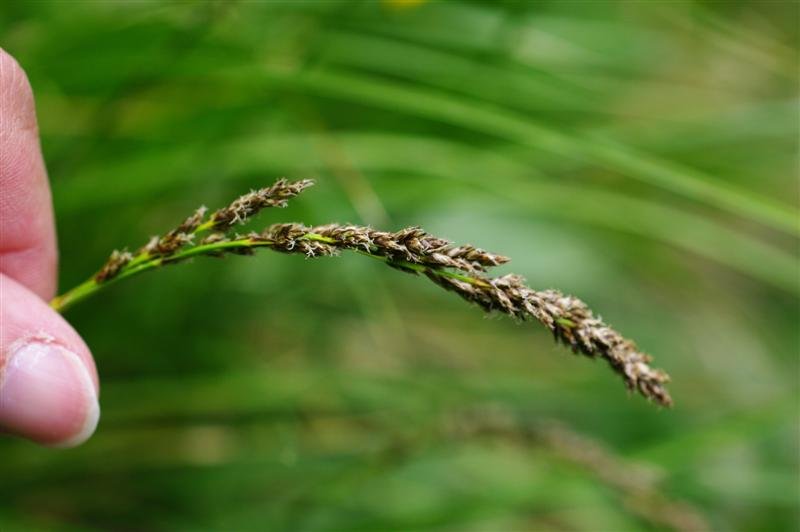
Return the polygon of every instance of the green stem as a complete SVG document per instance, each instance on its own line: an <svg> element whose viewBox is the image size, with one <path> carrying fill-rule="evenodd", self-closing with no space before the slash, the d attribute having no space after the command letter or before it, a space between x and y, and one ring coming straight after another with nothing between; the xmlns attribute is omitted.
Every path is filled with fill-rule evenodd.
<svg viewBox="0 0 800 532"><path fill-rule="evenodd" d="M50 306L58 312L62 312L74 304L90 296L98 290L100 285L92 278L88 280L62 294L55 297L50 301Z"/></svg>
<svg viewBox="0 0 800 532"><path fill-rule="evenodd" d="M237 249L247 249L273 246L273 242L265 240L255 240L247 237L235 240L203 244L180 250L169 256L163 257L154 257L145 252L135 256L115 277L99 283L94 277L87 280L64 293L55 297L50 303L51 307L62 313L70 307L90 297L107 286L116 282L164 265L175 263L200 255L215 255L226 250ZM430 273L459 280L478 286L486 286L486 281L447 270L432 268L423 264L391 259L387 257L371 253L365 250L355 250L357 253L419 273ZM337 243L334 239L313 233L309 233L301 237L305 239L332 244ZM205 228L201 225L196 232Z"/></svg>

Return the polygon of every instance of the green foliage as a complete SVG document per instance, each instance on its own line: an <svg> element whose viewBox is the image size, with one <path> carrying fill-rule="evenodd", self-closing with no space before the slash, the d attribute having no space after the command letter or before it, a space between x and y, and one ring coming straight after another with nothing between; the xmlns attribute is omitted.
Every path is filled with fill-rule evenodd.
<svg viewBox="0 0 800 532"><path fill-rule="evenodd" d="M797 5L687 2L428 2L401 8L393 2L308 2L103 3L17 2L0 6L1 44L24 64L34 87L59 226L63 288L75 285L101 264L111 249L136 245L178 223L200 204L216 207L279 176L316 178L319 186L285 210L264 213L254 224L352 222L390 229L416 224L458 242L469 242L515 259L509 267L538 288L554 287L580 296L670 372L676 408L662 411L621 393L614 377L554 346L544 331L490 319L435 288L356 257L314 261L273 254L224 260L206 259L119 284L68 314L95 354L102 379L103 416L96 436L83 448L58 452L7 440L0 441L0 529L376 529L651 529L659 526L630 508L625 495L596 474L537 444L507 437L450 436L446 428L467 408L528 422L556 419L602 442L624 461L647 463L661 472L663 495L699 508L715 529L788 529L797 525L798 314L797 65Z"/></svg>

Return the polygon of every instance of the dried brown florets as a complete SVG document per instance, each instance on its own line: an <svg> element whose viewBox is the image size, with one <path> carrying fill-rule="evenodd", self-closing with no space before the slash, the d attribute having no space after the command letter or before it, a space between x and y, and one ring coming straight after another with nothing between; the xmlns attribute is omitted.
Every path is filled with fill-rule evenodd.
<svg viewBox="0 0 800 532"><path fill-rule="evenodd" d="M333 224L311 228L296 223L272 225L252 238L271 243L279 251L304 254L309 257L335 254L340 249L359 250L388 259L387 264L408 271L408 263L425 266L424 273L435 283L478 305L487 312L498 311L523 320L533 317L549 329L557 340L571 347L574 352L593 358L604 358L623 379L627 387L665 406L671 406L672 400L664 385L670 380L665 373L649 366L651 358L638 350L637 346L595 316L581 300L554 290L536 291L527 286L522 278L514 274L493 278L483 277L475 271L506 262L507 258L468 246L451 247L448 241L427 234L419 228L413 227L391 233L358 226ZM445 267L469 272L468 278L446 275Z"/></svg>
<svg viewBox="0 0 800 532"><path fill-rule="evenodd" d="M184 246L193 243L194 235L191 233L178 232L177 230L173 230L162 237L154 236L150 240L140 251L148 254L152 256L161 256L165 257L171 255Z"/></svg>
<svg viewBox="0 0 800 532"><path fill-rule="evenodd" d="M206 206L202 206L197 210L173 231L177 233L193 233L200 225L205 217L207 210Z"/></svg>
<svg viewBox="0 0 800 532"><path fill-rule="evenodd" d="M145 253L151 256L159 256L166 257L171 255L181 248L188 244L193 244L194 237L194 233L203 221L207 210L206 207L200 207L177 227L166 234L162 237L156 236L151 237L148 243L137 251L137 253Z"/></svg>
<svg viewBox="0 0 800 532"><path fill-rule="evenodd" d="M492 279L478 279L473 283L441 276L430 270L426 275L435 283L459 294L462 298L476 303L488 312L496 310L524 320L528 317L534 317L552 332L557 340L571 347L574 352L579 352L591 358L599 357L605 359L616 373L622 377L629 389L634 390L664 406L671 406L672 400L664 385L670 381L667 374L649 366L650 356L639 351L635 343L623 337L616 331L594 316L585 303L574 297L565 295L555 290L536 291L525 285L521 276L508 275Z"/></svg>
<svg viewBox="0 0 800 532"><path fill-rule="evenodd" d="M105 264L101 268L99 272L94 277L95 281L99 283L107 281L117 276L122 268L132 260L133 256L126 250L120 251L114 250Z"/></svg>
<svg viewBox="0 0 800 532"><path fill-rule="evenodd" d="M479 248L476 248L470 245L464 245L451 248L447 251L447 255L452 258L465 260L472 264L476 269L485 271L486 268L502 265L510 261L508 257L494 254Z"/></svg>
<svg viewBox="0 0 800 532"><path fill-rule="evenodd" d="M314 184L312 180L307 179L294 182L290 182L282 178L272 185L246 194L238 198L227 207L217 210L211 217L215 228L223 229L239 222L243 222L263 209L269 207L285 207L288 200Z"/></svg>
<svg viewBox="0 0 800 532"><path fill-rule="evenodd" d="M201 245L205 245L212 244L229 240L225 233L219 232L214 232L203 238L200 242Z"/></svg>
<svg viewBox="0 0 800 532"><path fill-rule="evenodd" d="M285 207L288 200L314 184L312 180L303 180L289 183L286 179L280 179L272 185L239 197L229 206L215 212L207 223L203 223L207 210L203 205L177 227L162 236L154 236L143 246L137 250L137 256L144 256L152 258L160 258L165 262L174 262L175 253L185 247L193 245L198 229L214 231L199 242L204 245L221 242L227 239L225 232L237 221L242 222L265 207ZM102 282L115 276L133 257L126 253L125 259L121 254L112 256L95 277L96 282ZM247 255L252 254L252 250L242 247L232 247L224 252ZM208 255L222 255L223 251L208 251Z"/></svg>
<svg viewBox="0 0 800 532"><path fill-rule="evenodd" d="M309 234L310 230L301 224L293 223L286 223L284 224L275 224L267 228L261 233L251 233L250 238L255 241L265 241L271 243L271 247L277 251L288 253L302 253L308 257L327 256L336 255L337 249L329 243L306 239L305 237Z"/></svg>
<svg viewBox="0 0 800 532"><path fill-rule="evenodd" d="M417 264L456 269L471 273L484 272L487 267L506 263L510 259L470 246L462 246L454 247L446 240L430 235L418 227L410 227L394 232L379 231L366 227L351 225L330 224L316 227L307 227L300 224L280 224L267 228L261 236L269 240L273 232L278 231L285 245L290 245L288 240L304 239L308 234L314 234L330 240L330 244L339 249L359 250L385 257L395 262L405 261Z"/></svg>
<svg viewBox="0 0 800 532"><path fill-rule="evenodd" d="M198 254L217 256L228 254L251 255L258 246L268 246L285 253L301 253L308 257L336 255L340 250L352 250L384 259L388 266L412 273L423 273L436 284L478 305L487 312L498 311L523 320L533 317L551 331L557 340L571 347L574 352L593 358L602 357L624 380L628 388L666 407L673 403L664 385L670 380L665 373L649 366L651 358L593 314L581 300L554 290L536 291L527 286L522 278L513 274L492 278L483 275L488 268L506 263L509 259L469 245L453 246L449 241L430 235L417 226L393 232L378 231L364 226L335 224L310 227L297 223L273 224L262 232L230 237L225 234L233 223L242 222L265 207L284 207L289 200L314 183L310 180L292 182L280 178L274 185L243 195L227 207L217 211L204 223L206 209L202 207L176 228L162 237L154 237L136 254L137 265L142 259L157 258L159 264L173 263ZM99 284L114 278L134 257L126 251L115 251L94 278ZM200 241L200 246L186 249L186 253L175 253L188 245L194 245L194 238L201 230L214 231Z"/></svg>

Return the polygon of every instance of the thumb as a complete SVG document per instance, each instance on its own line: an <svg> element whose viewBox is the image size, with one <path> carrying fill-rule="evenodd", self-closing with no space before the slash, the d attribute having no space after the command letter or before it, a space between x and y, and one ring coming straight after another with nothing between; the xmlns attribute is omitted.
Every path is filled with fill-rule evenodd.
<svg viewBox="0 0 800 532"><path fill-rule="evenodd" d="M68 447L80 444L91 436L99 420L98 389L96 370L89 351L79 336L64 319L31 291L7 276L0 274L0 430L21 436L46 445Z"/></svg>

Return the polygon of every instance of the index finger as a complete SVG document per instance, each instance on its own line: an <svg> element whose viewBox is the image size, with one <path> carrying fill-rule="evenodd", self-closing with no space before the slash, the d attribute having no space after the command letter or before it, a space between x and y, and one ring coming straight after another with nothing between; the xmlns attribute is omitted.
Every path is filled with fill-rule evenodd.
<svg viewBox="0 0 800 532"><path fill-rule="evenodd" d="M16 60L0 47L0 192L0 271L13 278L44 299L50 299L55 294L57 256L51 194L40 146L33 93L25 72Z"/></svg>

